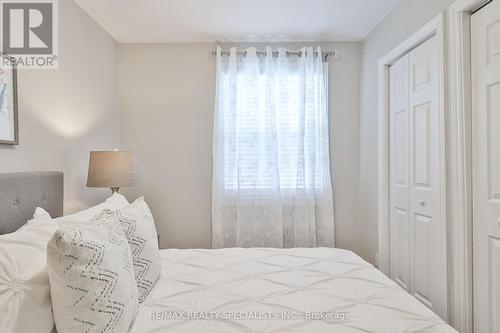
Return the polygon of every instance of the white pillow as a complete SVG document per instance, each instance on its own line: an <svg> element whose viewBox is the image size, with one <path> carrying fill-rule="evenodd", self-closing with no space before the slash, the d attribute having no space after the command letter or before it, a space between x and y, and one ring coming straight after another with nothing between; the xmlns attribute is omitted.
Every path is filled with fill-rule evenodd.
<svg viewBox="0 0 500 333"><path fill-rule="evenodd" d="M128 240L132 254L135 274L139 295L139 302L143 302L160 276L161 266L160 252L159 252L157 235L153 217L149 208L143 197L140 197L130 205L117 211L120 224Z"/></svg>
<svg viewBox="0 0 500 333"><path fill-rule="evenodd" d="M25 332L34 332L47 333L52 332L54 325L50 297L50 291L46 265L46 244L59 227L48 220L26 225L23 229L12 233L0 236L0 332L10 333Z"/></svg>
<svg viewBox="0 0 500 333"><path fill-rule="evenodd" d="M128 200L122 195L116 192L102 203L84 210L78 212L53 219L53 221L61 225L66 222L88 222L95 216L105 209L109 209L114 211L120 209L129 205ZM27 222L29 223L36 222L44 220L52 219L49 213L41 207L37 207L35 211L32 219Z"/></svg>
<svg viewBox="0 0 500 333"><path fill-rule="evenodd" d="M53 219L53 221L57 223L62 226L66 222L80 223L89 221L98 214L105 209L109 209L113 211L126 207L129 203L125 197L116 192L100 204L78 212ZM38 207L35 211L34 220L37 217L47 216L45 215L51 216L42 208Z"/></svg>
<svg viewBox="0 0 500 333"><path fill-rule="evenodd" d="M138 297L130 248L118 221L116 212L109 210L104 210L90 222L76 227L63 227L56 232L48 244L47 251L47 260L54 316L58 333L73 332L128 332L138 310Z"/></svg>
<svg viewBox="0 0 500 333"><path fill-rule="evenodd" d="M17 232L23 230L33 223L37 223L41 221L49 221L52 219L49 213L42 208L40 207L36 207L32 219L29 220L16 231Z"/></svg>
<svg viewBox="0 0 500 333"><path fill-rule="evenodd" d="M35 220L46 220L51 219L51 217L49 213L47 211L40 207L37 207L34 212L32 221Z"/></svg>
<svg viewBox="0 0 500 333"><path fill-rule="evenodd" d="M126 198L122 195L116 192L102 203L98 205L89 208L70 215L65 216L60 218L54 219L56 222L69 220L79 222L81 221L86 222L91 220L94 216L98 214L105 209L109 209L114 211L122 208L130 204L129 203Z"/></svg>

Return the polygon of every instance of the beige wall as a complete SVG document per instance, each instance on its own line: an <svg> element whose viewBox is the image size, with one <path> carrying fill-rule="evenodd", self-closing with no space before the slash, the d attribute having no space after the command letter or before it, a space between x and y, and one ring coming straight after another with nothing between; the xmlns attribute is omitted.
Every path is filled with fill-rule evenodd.
<svg viewBox="0 0 500 333"><path fill-rule="evenodd" d="M117 46L114 40L71 0L59 1L59 70L20 70L18 74L20 145L16 147L0 145L0 172L13 172L55 170L65 172L65 212L71 212L98 203L108 194L107 190L85 188L89 150L115 148L119 143L119 122L117 92L117 72L116 68Z"/></svg>
<svg viewBox="0 0 500 333"><path fill-rule="evenodd" d="M213 48L213 44L120 44L119 49L119 88L121 119L121 141L123 149L130 149L139 153L142 182L141 186L123 190L130 200L143 194L152 208L163 247L210 247L211 177L212 173L211 148L215 69L213 59L209 53Z"/></svg>
<svg viewBox="0 0 500 333"><path fill-rule="evenodd" d="M215 59L209 54L216 46L211 43L195 44L120 44L119 49L119 87L121 118L121 144L123 149L130 149L139 153L141 160L142 185L136 188L124 189L124 193L131 199L141 194L145 195L155 215L163 247L211 247L211 215L212 135L215 80ZM330 107L332 166L334 185L337 246L356 250L358 233L359 117L359 102L361 51L361 43L321 43L322 49L333 49L340 52L340 60L331 60ZM286 43L285 47L296 48L304 44ZM238 44L241 48L247 45Z"/></svg>
<svg viewBox="0 0 500 333"><path fill-rule="evenodd" d="M384 20L367 38L363 43L363 53L361 99L361 131L359 192L360 196L360 221L359 254L373 264L378 245L377 204L377 105L377 64L379 59L421 27L448 7L454 0L402 0Z"/></svg>

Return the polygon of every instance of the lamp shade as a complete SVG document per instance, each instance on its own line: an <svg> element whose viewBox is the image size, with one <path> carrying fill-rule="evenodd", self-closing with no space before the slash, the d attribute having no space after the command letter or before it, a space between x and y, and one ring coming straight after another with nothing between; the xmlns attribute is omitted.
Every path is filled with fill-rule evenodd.
<svg viewBox="0 0 500 333"><path fill-rule="evenodd" d="M138 181L138 172L137 168L136 157L134 153L129 151L92 151L90 155L89 167L87 183L87 187L100 187L117 188L136 185Z"/></svg>

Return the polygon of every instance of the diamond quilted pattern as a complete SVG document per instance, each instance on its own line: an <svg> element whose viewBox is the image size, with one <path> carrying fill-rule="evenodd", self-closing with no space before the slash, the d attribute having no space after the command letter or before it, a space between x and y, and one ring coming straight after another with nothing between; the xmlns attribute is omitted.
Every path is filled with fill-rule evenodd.
<svg viewBox="0 0 500 333"><path fill-rule="evenodd" d="M303 248L284 249L255 248L251 249L232 248L212 250L161 250L162 270L161 276L148 298L142 303L132 332L282 332L319 332L338 333L362 332L367 333L456 332L426 307L379 271L350 251L328 248L307 249ZM235 312L252 313L293 313L303 317L254 319L244 318L227 318L222 315ZM220 317L195 320L166 318L164 314L176 311L185 314L201 312L214 313ZM333 314L348 313L348 319L325 317L303 318L306 313L313 314L329 313Z"/></svg>

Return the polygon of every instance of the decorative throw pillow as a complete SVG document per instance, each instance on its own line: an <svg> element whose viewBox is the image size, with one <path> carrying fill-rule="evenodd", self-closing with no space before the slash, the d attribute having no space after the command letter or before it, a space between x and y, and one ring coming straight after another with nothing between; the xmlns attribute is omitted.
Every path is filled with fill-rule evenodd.
<svg viewBox="0 0 500 333"><path fill-rule="evenodd" d="M54 317L57 331L61 333L70 332L128 332L138 310L138 297L130 248L118 221L116 212L109 210L104 210L88 223L75 227L64 227L58 230L49 242L47 248L47 260Z"/></svg>
<svg viewBox="0 0 500 333"><path fill-rule="evenodd" d="M47 273L46 249L47 243L59 227L49 221L40 221L36 223L28 223L18 231L0 236L0 332L11 333L26 332L49 333L53 331L54 323L51 306L49 280Z"/></svg>
<svg viewBox="0 0 500 333"><path fill-rule="evenodd" d="M143 302L153 287L160 275L161 263L156 231L153 216L148 206L143 197L140 197L130 205L117 211L118 218L129 243L132 254L135 274L139 295L139 302Z"/></svg>

